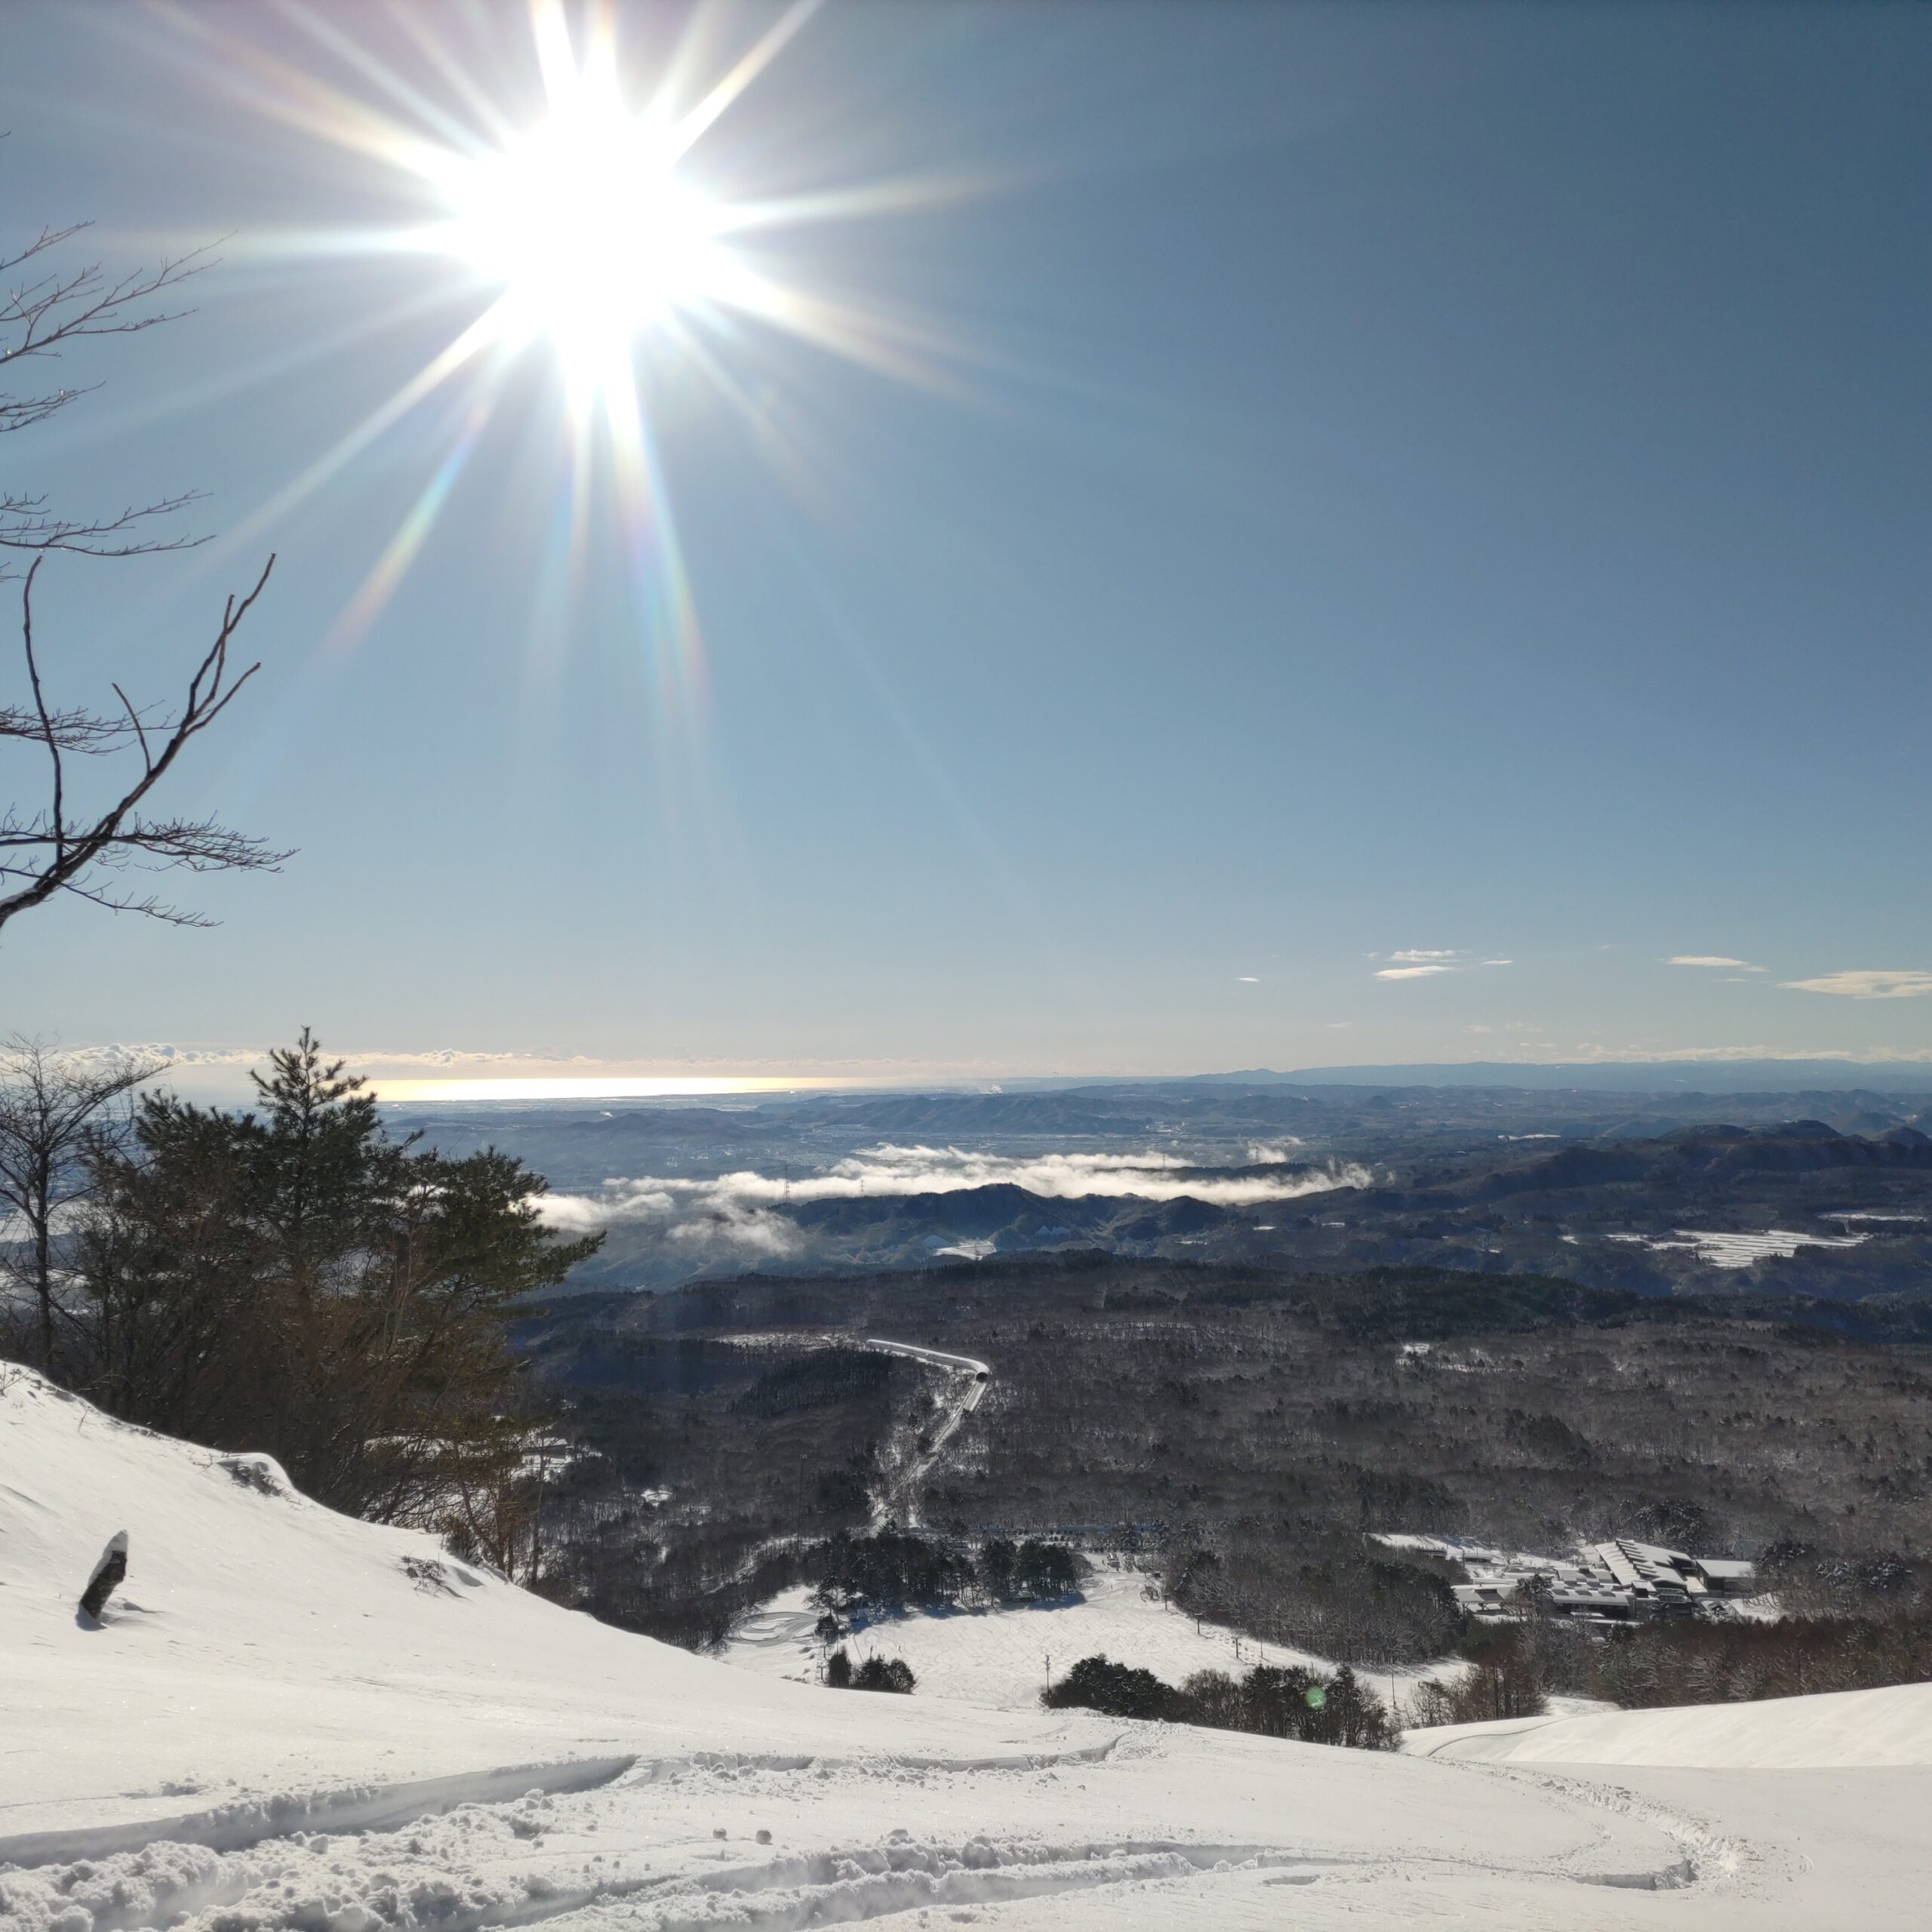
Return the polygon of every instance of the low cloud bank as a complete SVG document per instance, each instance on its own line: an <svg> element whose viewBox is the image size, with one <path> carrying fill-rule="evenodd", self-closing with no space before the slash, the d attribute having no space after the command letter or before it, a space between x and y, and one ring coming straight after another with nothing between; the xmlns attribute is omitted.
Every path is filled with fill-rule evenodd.
<svg viewBox="0 0 1932 1932"><path fill-rule="evenodd" d="M1250 1141L1247 1147L1247 1164L1254 1166L1283 1164L1299 1159L1303 1143L1299 1137L1287 1135L1272 1141Z"/></svg>
<svg viewBox="0 0 1932 1932"><path fill-rule="evenodd" d="M623 1225L663 1225L672 1238L775 1254L793 1252L799 1244L798 1231L780 1211L786 1204L953 1192L995 1185L1012 1185L1045 1197L1174 1199L1185 1195L1223 1207L1252 1205L1374 1183L1369 1169L1348 1162L1290 1172L1288 1150L1278 1146L1250 1148L1257 1164L1280 1165L1279 1174L1204 1174L1179 1157L1161 1153L1058 1153L1020 1158L949 1148L882 1146L841 1161L824 1172L789 1179L746 1170L705 1180L652 1177L610 1179L595 1194L550 1195L540 1204L543 1220L553 1229L576 1233Z"/></svg>

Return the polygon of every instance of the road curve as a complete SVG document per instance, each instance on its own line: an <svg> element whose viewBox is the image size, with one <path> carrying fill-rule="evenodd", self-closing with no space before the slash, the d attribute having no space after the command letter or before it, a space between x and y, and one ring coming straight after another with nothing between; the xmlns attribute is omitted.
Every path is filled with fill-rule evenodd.
<svg viewBox="0 0 1932 1932"><path fill-rule="evenodd" d="M862 1340L861 1346L874 1350L907 1356L940 1367L972 1372L990 1380L992 1372L989 1364L983 1361L912 1343L869 1337Z"/></svg>
<svg viewBox="0 0 1932 1932"><path fill-rule="evenodd" d="M866 1337L859 1345L870 1350L903 1356L944 1372L952 1386L942 1401L946 1413L927 1437L927 1445L875 1500L873 1527L875 1530L896 1519L908 1529L919 1526L919 1490L951 1438L983 1398L992 1379L991 1365L977 1358L886 1338Z"/></svg>

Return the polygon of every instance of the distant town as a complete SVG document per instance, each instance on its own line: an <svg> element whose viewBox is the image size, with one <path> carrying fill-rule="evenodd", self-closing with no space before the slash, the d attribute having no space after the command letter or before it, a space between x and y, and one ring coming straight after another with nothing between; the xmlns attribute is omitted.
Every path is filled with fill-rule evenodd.
<svg viewBox="0 0 1932 1932"><path fill-rule="evenodd" d="M1749 1561L1694 1555L1627 1538L1584 1545L1571 1557L1558 1558L1506 1551L1456 1538L1423 1535L1383 1535L1375 1539L1386 1545L1435 1554L1463 1567L1469 1580L1451 1588L1464 1613L1480 1620L1499 1621L1521 1614L1533 1601L1540 1601L1549 1616L1569 1621L1607 1625L1693 1617L1756 1595L1757 1567Z"/></svg>

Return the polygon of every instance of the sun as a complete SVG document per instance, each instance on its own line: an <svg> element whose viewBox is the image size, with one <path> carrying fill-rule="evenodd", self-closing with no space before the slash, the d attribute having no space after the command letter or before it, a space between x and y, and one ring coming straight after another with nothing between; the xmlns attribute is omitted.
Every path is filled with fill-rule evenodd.
<svg viewBox="0 0 1932 1932"><path fill-rule="evenodd" d="M631 586L635 635L655 666L655 700L669 718L691 713L704 691L703 646L651 408L672 394L718 401L790 475L808 468L764 402L786 343L937 389L955 347L928 321L815 287L798 246L769 246L774 235L797 242L808 226L906 212L954 195L958 183L875 179L800 189L783 171L814 166L760 137L744 98L819 11L823 0L792 0L771 19L734 16L734 58L703 6L653 63L621 57L617 0L527 0L540 108L526 121L471 71L461 48L409 29L407 39L433 57L429 69L352 50L357 85L348 88L240 38L211 31L214 73L251 106L383 171L409 211L398 225L291 231L268 244L276 257L325 261L418 256L435 264L437 289L458 298L464 320L423 362L230 534L235 543L279 524L434 397L457 398L441 456L323 641L332 655L358 648L435 531L506 398L523 393L511 373L537 351L562 372L562 408L528 412L526 467L549 479L532 634L565 633L589 571L593 532L613 528ZM317 8L291 13L318 61L340 58L349 43Z"/></svg>
<svg viewBox="0 0 1932 1932"><path fill-rule="evenodd" d="M722 240L728 211L678 177L677 151L660 120L628 112L614 87L597 87L587 75L543 121L501 149L466 161L442 185L451 212L444 245L500 293L493 315L498 336L515 344L546 337L556 350L571 391L580 398L605 392L628 370L638 336L685 307L729 297L734 267Z"/></svg>

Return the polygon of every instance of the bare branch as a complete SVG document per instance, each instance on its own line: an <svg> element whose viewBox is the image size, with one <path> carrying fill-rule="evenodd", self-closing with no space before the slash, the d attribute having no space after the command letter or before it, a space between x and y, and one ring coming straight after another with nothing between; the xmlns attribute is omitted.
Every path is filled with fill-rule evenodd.
<svg viewBox="0 0 1932 1932"><path fill-rule="evenodd" d="M194 930L211 930L217 922L206 915L168 904L155 894L112 892L71 883L63 888L66 893L103 909L116 913L131 912L166 924Z"/></svg>
<svg viewBox="0 0 1932 1932"><path fill-rule="evenodd" d="M45 722L57 735L63 750L91 755L112 750L125 742L129 734L129 725L122 719L75 710L49 712ZM0 738L30 737L39 741L44 737L42 721L32 712L15 706L0 705Z"/></svg>
<svg viewBox="0 0 1932 1932"><path fill-rule="evenodd" d="M55 848L55 864L57 868L65 858L64 773L62 749L49 718L33 648L31 595L34 580L42 561L37 557L27 574L23 591L23 641L37 718L52 761L52 817Z"/></svg>
<svg viewBox="0 0 1932 1932"><path fill-rule="evenodd" d="M152 537L130 534L152 519L169 515L202 499L205 492L189 491L146 505L127 506L114 514L87 519L55 517L45 512L44 498L17 497L0 493L0 550L11 549L41 554L56 551L105 558L148 555L193 548L208 540L206 536ZM15 574L0 567L0 582ZM0 429L4 429L5 404L0 401Z"/></svg>
<svg viewBox="0 0 1932 1932"><path fill-rule="evenodd" d="M109 283L97 262L63 275L50 275L0 296L0 331L14 331L14 340L0 340L0 370L26 358L50 355L63 343L89 337L137 333L190 312L183 309L133 312L164 291L179 285L214 263L211 248L204 246ZM78 232L82 224L63 231L49 231L10 264L0 265L0 272L40 254Z"/></svg>
<svg viewBox="0 0 1932 1932"><path fill-rule="evenodd" d="M125 710L129 722L138 740L146 770L152 771L152 760L143 721L119 684L116 682L111 686Z"/></svg>
<svg viewBox="0 0 1932 1932"><path fill-rule="evenodd" d="M0 384L15 365L62 356L66 346L94 337L140 333L190 312L158 303L158 299L214 263L215 256L205 246L112 280L97 262L36 276L0 289ZM204 539L149 536L145 526L198 500L192 492L97 516L65 516L50 510L43 496L0 491L0 549L43 553L53 549L103 557L122 557L189 547ZM65 408L92 386L64 384L22 394L0 386L0 435L36 426ZM33 265L87 227L86 223L44 229L26 247L0 262L0 275ZM0 568L0 580L18 573Z"/></svg>
<svg viewBox="0 0 1932 1932"><path fill-rule="evenodd" d="M0 877L23 881L17 890L0 898L0 924L63 892L115 911L128 911L180 924L205 924L202 916L165 905L158 899L107 890L94 881L94 872L130 866L194 871L275 870L290 854L208 820L148 820L139 808L192 740L214 723L260 668L258 662L232 675L229 654L232 639L266 586L275 560L271 555L251 589L227 598L217 634L191 678L180 715L152 724L161 746L155 750L148 725L116 685L131 729L140 745L144 768L140 778L91 823L69 823L66 815L63 731L45 699L33 645L32 592L40 560L29 570L23 594L23 633L40 739L49 752L54 769L51 809L24 819L11 808L0 820L0 852L19 857L0 859Z"/></svg>
<svg viewBox="0 0 1932 1932"><path fill-rule="evenodd" d="M182 924L207 924L200 915L104 881L103 875L125 869L272 870L289 855L208 819L148 817L143 806L189 743L220 718L260 666L233 672L229 652L235 635L266 586L273 557L245 596L229 596L215 638L195 669L179 715L143 712L118 682L112 686L120 715L57 708L48 698L34 629L33 593L40 568L50 552L119 558L190 547L203 538L160 535L153 524L197 499L189 493L100 514L69 515L32 489L0 489L0 581L22 577L22 640L32 705L0 705L0 745L32 740L51 767L48 803L43 808L0 809L0 924L65 893L97 905ZM47 228L0 264L0 435L43 423L85 391L69 383L20 392L5 386L14 365L60 357L89 338L140 333L186 312L164 298L214 260L206 248L112 278L97 261L61 267L55 257L87 224ZM132 745L138 749L142 771L97 816L70 811L68 756L115 754Z"/></svg>
<svg viewBox="0 0 1932 1932"><path fill-rule="evenodd" d="M71 238L93 225L88 221L77 221L60 229L44 227L35 240L12 257L0 257L0 275L7 275L17 267Z"/></svg>

